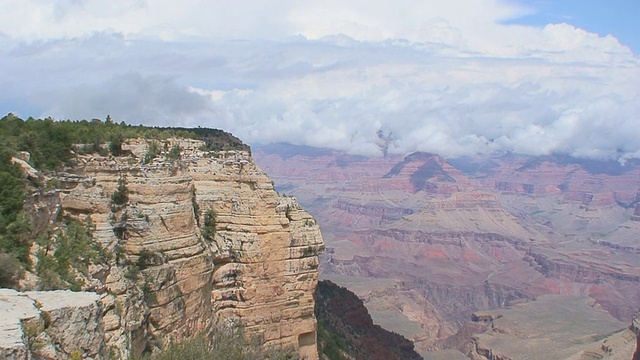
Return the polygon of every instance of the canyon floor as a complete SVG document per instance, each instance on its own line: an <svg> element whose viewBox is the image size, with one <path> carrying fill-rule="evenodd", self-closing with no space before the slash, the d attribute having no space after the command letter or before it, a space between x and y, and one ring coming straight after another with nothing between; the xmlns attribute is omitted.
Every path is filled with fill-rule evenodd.
<svg viewBox="0 0 640 360"><path fill-rule="evenodd" d="M280 144L254 148L253 154L258 164L274 181L279 192L294 196L319 221L328 250L321 258L321 277L346 287L363 299L375 322L414 341L416 348L426 359L487 358L498 356L502 359L595 358L615 358L632 352L635 338L627 329L640 303L640 244L637 239L640 228L640 165L636 163L599 162L565 157L527 157L510 154L480 159L463 158L447 159L437 155L420 153L371 158L349 155L336 151ZM555 326L570 323L581 326Z"/></svg>

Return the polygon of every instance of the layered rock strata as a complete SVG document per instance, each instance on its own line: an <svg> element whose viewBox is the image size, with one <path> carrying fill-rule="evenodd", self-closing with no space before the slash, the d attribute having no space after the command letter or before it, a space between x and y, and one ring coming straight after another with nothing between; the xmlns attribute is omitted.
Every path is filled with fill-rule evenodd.
<svg viewBox="0 0 640 360"><path fill-rule="evenodd" d="M401 360L418 360L423 358L415 350L412 342L398 334L386 330L374 323L362 301L354 293L327 280L323 280L319 283L315 293L316 301L316 313L320 326L321 334L319 347L326 359L334 359Z"/></svg>
<svg viewBox="0 0 640 360"><path fill-rule="evenodd" d="M151 140L131 140L123 146L123 157L89 155L77 156L75 165L49 177L60 184L52 197L34 196L34 208L40 209L36 220L48 219L48 226L56 226L54 219L69 217L91 224L93 239L114 256L107 265L90 266L83 289L100 293L105 345L114 356L124 358L160 347L164 344L200 333L214 335L215 329L230 323L243 327L249 337L256 338L266 346L281 346L298 350L301 355L311 359L317 358L313 292L317 283L318 255L324 248L318 224L291 198L280 197L274 190L272 181L255 165L247 151L203 152L204 143L196 140L169 139L164 149L180 146L181 156L170 159L165 151L150 160L148 156ZM126 188L126 202L114 203L111 195Z"/></svg>
<svg viewBox="0 0 640 360"><path fill-rule="evenodd" d="M593 299L587 297L552 295L545 295L532 302L520 304L504 309L494 310L474 313L473 320L488 325L482 332L473 336L475 346L471 356L475 359L499 359L503 360L528 359L567 359L574 360L597 359L629 359L634 345L633 333L624 327L624 323L615 319L601 309Z"/></svg>
<svg viewBox="0 0 640 360"><path fill-rule="evenodd" d="M350 156L334 151L306 149L296 152L294 147L270 146L256 150L254 155L283 191L296 195L302 204L322 223L328 251L321 261L323 276L349 288L362 298L376 322L413 340L423 355L442 348L460 348L454 343L464 343L463 336L469 340L477 325L467 326L473 312L507 306L549 294L589 296L617 319L627 324L637 309L640 277L637 234L640 229L637 185L640 178L639 162L629 162L625 165L564 157L528 157L511 154L483 159L473 158L446 159L438 155L417 153L402 157L390 154L384 157L370 158Z"/></svg>

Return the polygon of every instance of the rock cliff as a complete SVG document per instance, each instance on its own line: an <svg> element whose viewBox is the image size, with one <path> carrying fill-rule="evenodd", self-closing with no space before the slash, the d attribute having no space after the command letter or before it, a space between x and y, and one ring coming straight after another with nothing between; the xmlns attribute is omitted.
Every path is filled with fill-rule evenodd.
<svg viewBox="0 0 640 360"><path fill-rule="evenodd" d="M163 152L153 140L130 140L122 146L122 156L76 155L63 172L48 173L40 180L49 187L34 191L29 202L35 231L54 233L60 229L68 231L72 221L87 223L91 237L107 255L103 262L89 261L86 271L73 270L71 276L80 290L88 291L93 302L95 326L83 330L93 336L99 347L69 347L59 340L44 341L45 347L56 346L56 358L64 358L77 353L84 358L128 358L198 333L211 335L217 327L231 323L242 326L249 337L256 338L266 346L280 346L294 349L311 360L318 358L313 294L318 278L318 253L325 250L319 228L314 219L291 198L278 196L271 181L253 162L248 151L206 151L202 141L172 138L165 141ZM25 296L12 294L14 301L24 302L29 314L11 317L15 326L26 319L36 319L46 312L47 302L38 310L39 297L47 298L47 292L33 292ZM16 331L14 343L0 345L0 350L20 360L29 349L24 340L27 336L23 327L22 336ZM46 245L36 242L30 251L36 269L47 256L35 256L54 252L61 240L57 238ZM42 321L42 332L53 338L58 332L51 314L52 322ZM35 287L43 281L28 275L22 283L23 288ZM177 156L167 149L179 149Z"/></svg>
<svg viewBox="0 0 640 360"><path fill-rule="evenodd" d="M354 293L327 280L322 280L316 289L316 312L319 324L319 345L323 359L338 360L345 359L390 360L394 359L411 360L423 359L415 350L412 342L398 334L386 330L374 323L362 301Z"/></svg>

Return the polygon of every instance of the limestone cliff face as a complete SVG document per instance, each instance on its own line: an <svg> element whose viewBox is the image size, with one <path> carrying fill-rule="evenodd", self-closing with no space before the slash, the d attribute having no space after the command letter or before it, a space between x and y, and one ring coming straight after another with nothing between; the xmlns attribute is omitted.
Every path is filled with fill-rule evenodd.
<svg viewBox="0 0 640 360"><path fill-rule="evenodd" d="M36 218L50 226L62 216L90 222L94 228L92 237L114 256L107 265L89 266L89 275L76 274L84 279L83 290L99 292L105 349L123 358L202 332L211 334L218 325L230 322L243 326L248 335L260 339L266 345L278 345L296 349L309 359L317 359L313 292L317 284L318 253L325 250L318 225L293 199L279 196L274 190L272 181L253 162L247 151L208 152L201 150L203 143L195 140L171 139L166 144L169 149L178 144L182 150L180 156L169 161L164 151L154 159L143 161L151 143L145 140L131 140L122 148L127 155L122 157L78 156L75 165L51 177L60 186L51 196L34 196L34 209L40 209ZM127 189L126 202L113 204L112 196L121 186ZM209 227L203 236L205 220Z"/></svg>
<svg viewBox="0 0 640 360"><path fill-rule="evenodd" d="M309 358L317 358L313 292L317 284L318 270L317 254L325 249L318 226L313 218L298 205L293 198L284 198L277 195L269 178L253 164L247 153L228 152L215 159L199 158L190 168L195 187L195 197L203 213L213 209L216 215L217 226L215 238L211 246L216 266L213 276L212 303L214 312L218 317L234 316L239 318L249 334L259 334L267 344L292 345L300 349L300 353Z"/></svg>

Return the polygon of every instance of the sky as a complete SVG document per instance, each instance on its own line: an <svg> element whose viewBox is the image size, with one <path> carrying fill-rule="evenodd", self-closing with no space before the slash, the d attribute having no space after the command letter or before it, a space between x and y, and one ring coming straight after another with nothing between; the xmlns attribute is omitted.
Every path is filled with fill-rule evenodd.
<svg viewBox="0 0 640 360"><path fill-rule="evenodd" d="M529 0L407 0L385 1L239 0L234 2L198 0L112 0L0 0L0 116L11 112L22 117L52 117L56 119L105 119L108 114L117 122L162 126L213 127L229 131L251 145L279 142L332 148L363 155L428 151L451 157L467 155L493 155L509 152L536 155L561 153L584 158L620 160L640 157L640 24L631 17L640 13L640 2L621 0Z"/></svg>

